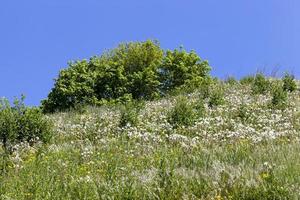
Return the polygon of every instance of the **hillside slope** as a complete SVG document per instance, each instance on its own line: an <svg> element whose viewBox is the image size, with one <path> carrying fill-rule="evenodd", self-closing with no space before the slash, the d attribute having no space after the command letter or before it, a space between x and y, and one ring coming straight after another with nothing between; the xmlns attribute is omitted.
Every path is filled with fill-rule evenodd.
<svg viewBox="0 0 300 200"><path fill-rule="evenodd" d="M138 111L136 124L120 126L122 111L119 106L88 107L84 112L70 112L47 115L55 124L54 137L49 145L38 144L32 147L25 143L15 146L16 150L11 157L2 159L9 159L10 165L7 174L0 176L0 199L138 199L300 199L300 91L296 91L289 94L284 108L271 108L272 97L270 93L263 95L253 95L249 85L233 84L222 84L224 91L224 98L222 104L215 106L210 106L210 100L202 98L202 91L197 91L191 94L182 94L144 103L141 108L133 111L132 116ZM171 117L180 96L187 96L186 103L187 108L192 108L190 113L193 117L189 125L173 125ZM184 116L189 120L191 116Z"/></svg>

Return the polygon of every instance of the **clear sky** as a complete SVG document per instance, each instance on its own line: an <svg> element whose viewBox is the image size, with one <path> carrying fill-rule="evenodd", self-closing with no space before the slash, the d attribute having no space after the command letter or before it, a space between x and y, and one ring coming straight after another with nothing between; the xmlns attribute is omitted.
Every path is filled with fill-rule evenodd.
<svg viewBox="0 0 300 200"><path fill-rule="evenodd" d="M0 5L0 96L4 96L10 99L22 93L26 95L26 104L31 105L39 105L40 101L46 97L53 85L53 80L61 69L67 66L68 61L86 58L101 54L103 50L115 47L120 42L154 39L159 40L163 49L173 49L182 45L189 50L194 49L202 59L208 60L213 68L212 74L221 78L231 75L238 77L254 73L258 70L262 70L269 74L275 70L293 72L298 78L300 74L300 11L300 0L147 0L25 0L1 0Z"/></svg>

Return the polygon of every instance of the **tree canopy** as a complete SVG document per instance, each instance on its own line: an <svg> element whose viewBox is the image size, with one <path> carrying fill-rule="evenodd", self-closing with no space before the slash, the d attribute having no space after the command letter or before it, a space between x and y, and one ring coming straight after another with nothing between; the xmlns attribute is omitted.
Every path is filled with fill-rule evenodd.
<svg viewBox="0 0 300 200"><path fill-rule="evenodd" d="M118 100L123 98L144 99L153 99L165 94L172 90L179 88L187 84L198 84L204 79L209 78L210 67L207 61L202 60L194 51L188 52L182 48L164 51L157 41L148 40L144 42L132 42L119 44L115 49L109 50L99 56L95 56L87 60L76 61L68 63L68 67L60 71L58 78L55 80L55 84L48 96L48 98L42 101L42 107L45 112L50 112L59 111L71 108L79 104L90 104L97 105L104 101Z"/></svg>

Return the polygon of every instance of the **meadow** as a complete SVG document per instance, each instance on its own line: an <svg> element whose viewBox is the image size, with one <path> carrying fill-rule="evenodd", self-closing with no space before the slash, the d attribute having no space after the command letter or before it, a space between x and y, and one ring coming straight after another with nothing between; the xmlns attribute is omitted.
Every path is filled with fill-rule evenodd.
<svg viewBox="0 0 300 200"><path fill-rule="evenodd" d="M245 79L245 83L232 80L218 82L214 93L205 98L205 90L198 89L191 93L179 92L160 99L140 102L129 106L115 105L89 106L74 110L45 115L54 125L53 135L49 143L37 142L33 144L26 142L18 143L11 147L12 152L8 155L2 145L0 161L1 172L0 177L0 199L7 200L18 199L69 200L80 199L84 200L93 199L214 199L218 200L241 199L300 199L300 90L287 93L286 98L275 92L253 93L253 85Z"/></svg>

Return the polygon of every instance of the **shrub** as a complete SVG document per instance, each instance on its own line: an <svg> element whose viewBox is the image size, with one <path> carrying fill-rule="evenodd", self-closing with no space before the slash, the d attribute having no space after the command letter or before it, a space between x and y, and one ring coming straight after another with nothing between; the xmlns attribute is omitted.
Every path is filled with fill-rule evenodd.
<svg viewBox="0 0 300 200"><path fill-rule="evenodd" d="M237 117L244 123L247 121L250 116L250 114L247 109L247 107L245 103L242 103L238 108L236 113L236 117Z"/></svg>
<svg viewBox="0 0 300 200"><path fill-rule="evenodd" d="M286 92L281 84L275 84L271 92L272 94L272 99L271 103L273 108L284 109L286 107L287 95L287 90Z"/></svg>
<svg viewBox="0 0 300 200"><path fill-rule="evenodd" d="M121 127L128 126L126 125L132 126L136 126L138 123L138 117L139 113L142 108L144 104L141 102L129 101L123 104L122 103L121 110L120 108L121 113L119 125Z"/></svg>
<svg viewBox="0 0 300 200"><path fill-rule="evenodd" d="M293 114L292 118L292 122L293 126L295 129L296 130L299 132L300 132L300 112L296 112L298 113Z"/></svg>
<svg viewBox="0 0 300 200"><path fill-rule="evenodd" d="M257 73L253 81L252 86L252 92L255 94L266 94L269 89L270 85L270 82L269 81L263 74L259 73L258 75Z"/></svg>
<svg viewBox="0 0 300 200"><path fill-rule="evenodd" d="M234 85L238 83L238 82L235 78L231 76L232 77L228 77L225 81L225 83L232 85Z"/></svg>
<svg viewBox="0 0 300 200"><path fill-rule="evenodd" d="M204 100L205 99L209 98L209 97L211 93L211 87L216 84L218 84L217 82L218 80L211 78L206 78L204 79L203 79L199 85L195 89L199 92L200 98ZM189 90L190 93L193 90Z"/></svg>
<svg viewBox="0 0 300 200"><path fill-rule="evenodd" d="M243 85L249 85L253 84L255 77L253 76L248 76L241 78L239 82Z"/></svg>
<svg viewBox="0 0 300 200"><path fill-rule="evenodd" d="M168 122L171 124L175 127L186 126L191 125L194 121L196 117L193 106L189 104L187 98L182 96L178 98L174 107L168 114Z"/></svg>
<svg viewBox="0 0 300 200"><path fill-rule="evenodd" d="M286 72L282 80L283 82L283 87L284 91L292 92L296 90L297 89L297 85L294 79L294 76L287 73Z"/></svg>
<svg viewBox="0 0 300 200"><path fill-rule="evenodd" d="M22 99L14 101L14 106L11 106L7 99L2 99L0 103L0 139L5 149L8 150L8 146L18 142L26 141L31 143L35 140L38 139L43 142L48 142L51 137L51 125L49 121L45 118L39 108L30 108L25 106L23 102L24 98L23 96Z"/></svg>
<svg viewBox="0 0 300 200"><path fill-rule="evenodd" d="M205 110L204 101L201 97L196 103L194 103L195 116L199 118L202 117L206 116L205 115Z"/></svg>
<svg viewBox="0 0 300 200"><path fill-rule="evenodd" d="M42 101L42 108L45 113L50 112L61 111L76 107L76 105L85 105L89 104L96 105L106 102L117 101L125 96L131 95L133 99L152 99L184 85L189 85L190 88L195 87L201 84L203 80L209 77L210 68L207 61L202 61L194 51L188 53L182 49L164 52L156 41L149 40L145 42L133 42L121 44L116 48L106 52L100 56L93 57L88 61L84 60L69 63L67 68L61 71L58 77L55 81L54 87L49 94L47 99Z"/></svg>
<svg viewBox="0 0 300 200"><path fill-rule="evenodd" d="M211 87L211 91L208 103L209 107L213 107L221 105L224 103L224 92L222 87L217 85L215 85L212 89Z"/></svg>

